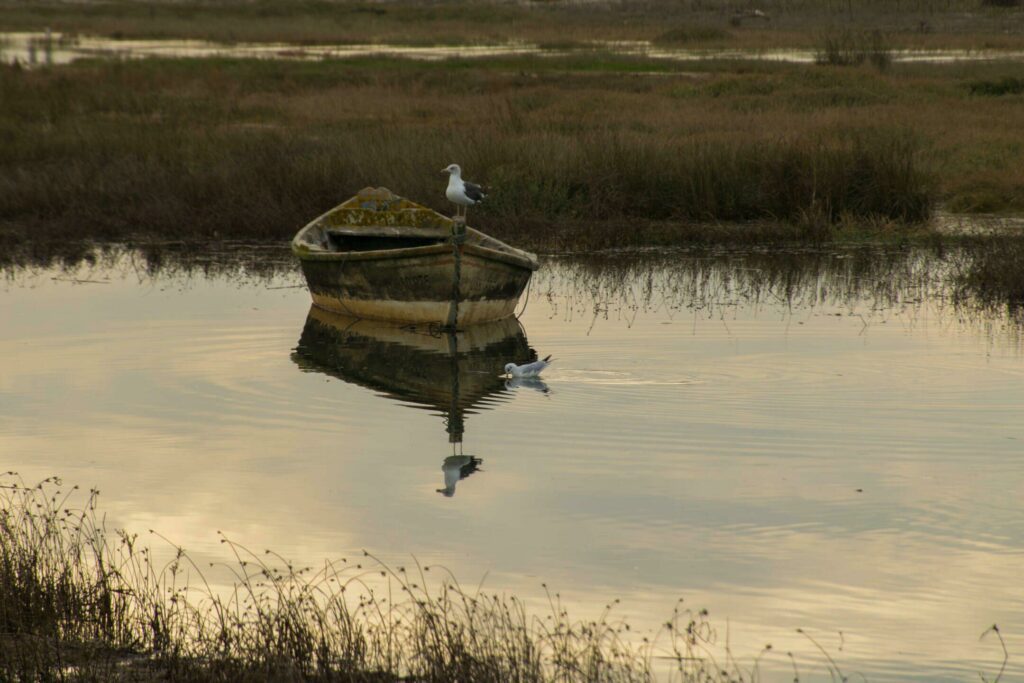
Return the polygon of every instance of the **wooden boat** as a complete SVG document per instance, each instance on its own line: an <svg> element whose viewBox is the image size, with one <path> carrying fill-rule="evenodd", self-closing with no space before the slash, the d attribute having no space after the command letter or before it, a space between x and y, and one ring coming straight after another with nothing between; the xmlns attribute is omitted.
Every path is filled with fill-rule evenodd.
<svg viewBox="0 0 1024 683"><path fill-rule="evenodd" d="M502 319L513 314L518 300L538 264L536 256L513 247L382 188L365 188L353 197L312 221L296 234L291 247L299 259L315 306L358 318L435 324L452 327Z"/></svg>
<svg viewBox="0 0 1024 683"><path fill-rule="evenodd" d="M409 404L443 414L450 441L461 442L465 414L487 409L508 396L501 373L506 362L524 363L536 359L536 354L529 346L524 332L518 321L511 317L454 331L440 332L428 325L406 325L349 317L312 306L292 359L303 370L327 374Z"/></svg>

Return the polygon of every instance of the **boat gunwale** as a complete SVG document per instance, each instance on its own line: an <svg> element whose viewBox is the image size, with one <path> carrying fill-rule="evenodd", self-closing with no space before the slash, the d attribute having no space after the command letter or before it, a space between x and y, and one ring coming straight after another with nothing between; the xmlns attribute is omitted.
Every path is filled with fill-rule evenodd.
<svg viewBox="0 0 1024 683"><path fill-rule="evenodd" d="M358 251L330 251L312 246L301 238L310 230L318 227L318 218L301 230L292 241L292 252L302 260L329 261L353 261L407 258L451 253L451 243L448 239L434 244L412 247ZM540 266L534 255L501 242L472 228L467 228L467 233L474 233L474 237L491 239L505 247L510 251L500 250L467 241L463 246L463 253L528 269L535 272Z"/></svg>
<svg viewBox="0 0 1024 683"><path fill-rule="evenodd" d="M394 198L402 199L385 188L365 188L356 196L316 217L297 232L291 241L292 252L301 260L320 261L343 261L376 260L428 256L450 251L452 242L451 235L435 227L425 229L414 226L387 226L386 230L367 231L375 236L387 236L387 232L396 237L403 237L403 232L416 237L431 237L438 240L436 244L388 249L379 249L360 251L333 251L307 240L309 233L315 230L340 232L344 234L359 235L362 231L356 226L345 226L325 225L329 216L365 193L386 193ZM463 252L483 258L534 271L540 268L536 254L517 248L466 225L466 240L463 244ZM412 203L402 211L427 212L450 225L455 221L427 207ZM490 242L493 246L484 246L483 241ZM435 234L426 235L428 231Z"/></svg>

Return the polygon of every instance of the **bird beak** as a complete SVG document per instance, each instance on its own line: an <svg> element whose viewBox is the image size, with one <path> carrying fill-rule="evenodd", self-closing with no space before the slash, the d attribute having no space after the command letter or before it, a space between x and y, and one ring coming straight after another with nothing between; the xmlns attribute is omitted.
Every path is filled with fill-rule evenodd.
<svg viewBox="0 0 1024 683"><path fill-rule="evenodd" d="M441 170L441 174L450 174L450 172L447 168Z"/></svg>

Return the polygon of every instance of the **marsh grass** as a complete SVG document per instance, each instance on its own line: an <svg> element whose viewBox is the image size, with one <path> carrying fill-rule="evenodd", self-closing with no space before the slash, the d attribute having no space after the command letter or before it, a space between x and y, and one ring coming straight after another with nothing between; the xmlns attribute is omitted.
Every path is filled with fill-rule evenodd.
<svg viewBox="0 0 1024 683"><path fill-rule="evenodd" d="M473 178L493 187L487 203L472 212L475 225L537 249L661 244L726 235L731 238L828 237L835 226L856 223L915 224L928 218L934 198L932 174L925 169L923 137L898 124L845 126L841 119L796 116L825 92L851 91L842 78L813 79L800 72L753 71L700 77L638 78L635 72L657 62L597 55L560 61L498 60L481 70L478 64L425 65L375 58L350 62L297 63L215 60L157 60L120 64L96 62L43 71L0 69L0 229L9 243L31 239L220 238L285 239L314 216L366 186L385 186L447 213L439 169L457 159ZM889 84L865 83L854 76L864 102L885 101ZM761 108L775 92L784 110L765 115ZM712 227L731 220L755 223L744 231Z"/></svg>
<svg viewBox="0 0 1024 683"><path fill-rule="evenodd" d="M673 681L749 680L754 674L731 661L718 666L710 649L716 637L704 611L692 612L678 604L657 635L633 636L627 623L613 616L614 602L593 621L573 621L557 593L548 593L548 610L535 614L519 599L462 587L444 568L433 566L390 567L367 554L318 568L298 567L271 552L253 552L221 536L231 561L222 567L232 576L232 586L220 590L204 580L211 568L199 566L185 551L172 545L169 560L126 531L108 532L96 507L98 491L90 491L83 508L75 507L76 487L66 488L54 477L30 487L8 472L0 489L0 676L7 680L151 680L161 678L188 681L307 680L330 681L649 681L659 671Z"/></svg>

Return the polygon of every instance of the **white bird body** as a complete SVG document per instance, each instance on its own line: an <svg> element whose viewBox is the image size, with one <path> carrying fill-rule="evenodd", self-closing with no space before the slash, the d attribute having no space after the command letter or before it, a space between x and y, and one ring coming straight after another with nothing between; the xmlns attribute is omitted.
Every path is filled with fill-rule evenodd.
<svg viewBox="0 0 1024 683"><path fill-rule="evenodd" d="M506 364L504 369L506 374L510 375L514 378L530 378L537 377L553 362L550 354L543 359L530 363L522 365L517 365L513 363Z"/></svg>
<svg viewBox="0 0 1024 683"><path fill-rule="evenodd" d="M441 173L449 173L449 182L445 194L448 200L460 207L466 207L473 206L481 202L486 196L479 185L464 181L461 176L461 167L456 164L451 164Z"/></svg>

